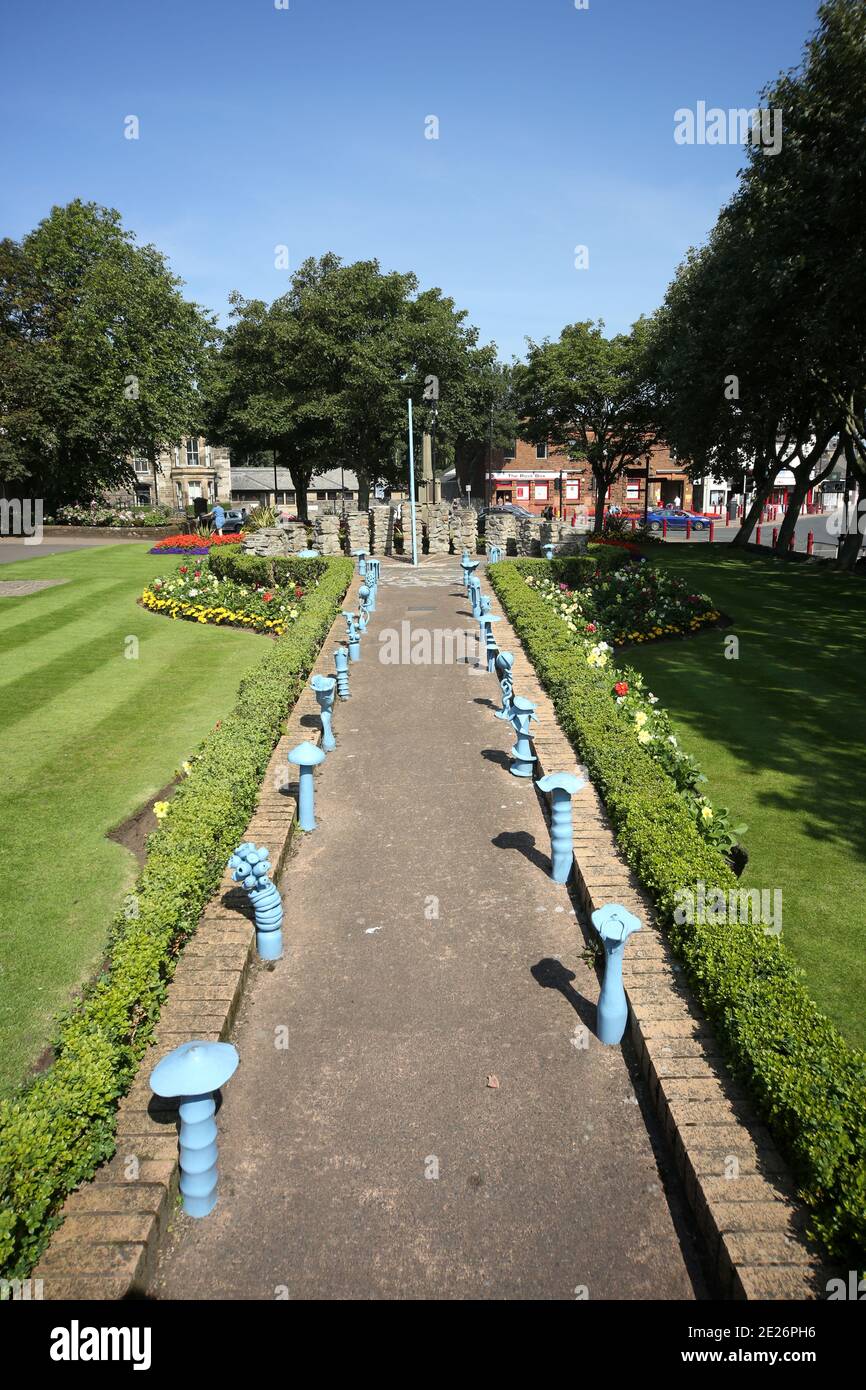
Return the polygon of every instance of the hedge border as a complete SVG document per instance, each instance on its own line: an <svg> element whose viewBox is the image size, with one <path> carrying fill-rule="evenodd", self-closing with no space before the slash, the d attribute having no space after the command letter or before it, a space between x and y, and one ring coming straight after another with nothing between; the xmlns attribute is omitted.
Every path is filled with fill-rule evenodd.
<svg viewBox="0 0 866 1390"><path fill-rule="evenodd" d="M152 1035L180 950L196 929L200 915L223 877L227 860L245 829L256 805L261 779L290 710L294 706L353 577L353 563L343 558L330 561L316 589L304 597L304 610L286 635L270 645L262 660L241 682L233 711L208 734L195 755L190 775L178 788L165 821L149 841L147 862L137 881L133 897L138 915L117 917L111 927L107 968L61 1022L52 1067L0 1103L0 1268L7 1277L23 1278L38 1258L57 1223L62 1199L114 1152L117 1103L133 1081L138 1063Z"/></svg>
<svg viewBox="0 0 866 1390"><path fill-rule="evenodd" d="M589 667L560 618L523 580L526 562L504 561L488 568L489 579L554 705L561 726L587 768L602 798L622 852L653 901L659 922L686 971L691 987L706 1013L731 1071L742 1083L792 1169L811 1217L812 1231L832 1256L863 1261L866 1248L866 1055L851 1047L809 996L802 973L778 938L766 936L759 925L679 924L674 919L678 891L700 882L727 890L737 882L721 855L701 838L670 779L636 741L610 694L612 673ZM545 573L556 579L554 560Z"/></svg>

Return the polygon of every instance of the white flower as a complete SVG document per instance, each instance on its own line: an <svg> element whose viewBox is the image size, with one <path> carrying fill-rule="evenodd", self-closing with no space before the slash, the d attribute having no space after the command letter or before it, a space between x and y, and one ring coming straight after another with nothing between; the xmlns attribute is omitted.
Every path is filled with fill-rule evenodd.
<svg viewBox="0 0 866 1390"><path fill-rule="evenodd" d="M651 704L654 705L658 703L658 698L653 693L648 694L648 699Z"/></svg>

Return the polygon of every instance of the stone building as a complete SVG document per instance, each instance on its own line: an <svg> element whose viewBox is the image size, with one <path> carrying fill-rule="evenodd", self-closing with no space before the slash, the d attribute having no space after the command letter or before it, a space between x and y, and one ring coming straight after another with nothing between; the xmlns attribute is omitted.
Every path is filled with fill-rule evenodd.
<svg viewBox="0 0 866 1390"><path fill-rule="evenodd" d="M107 493L107 500L118 505L160 505L184 511L199 498L205 500L209 508L218 500L228 505L231 493L230 454L228 448L209 444L203 437L189 436L159 451L155 469L148 458L136 456L130 460L134 473L134 482Z"/></svg>

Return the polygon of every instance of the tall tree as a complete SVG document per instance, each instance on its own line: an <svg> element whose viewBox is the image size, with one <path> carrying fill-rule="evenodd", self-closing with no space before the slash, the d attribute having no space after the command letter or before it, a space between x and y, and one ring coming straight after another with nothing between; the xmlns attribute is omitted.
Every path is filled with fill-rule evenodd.
<svg viewBox="0 0 866 1390"><path fill-rule="evenodd" d="M65 502L82 499L132 478L129 456L139 453L155 462L160 446L198 426L198 381L213 328L210 318L180 294L181 281L171 274L162 255L151 245L138 246L116 211L77 201L57 208L20 242L5 239L0 246L0 482L6 491L13 489L43 498L50 511Z"/></svg>
<svg viewBox="0 0 866 1390"><path fill-rule="evenodd" d="M582 322L566 327L557 341L529 342L527 365L516 372L517 409L521 420L521 433L535 443L550 441L566 450L570 458L589 460L595 484L595 532L603 529L605 500L613 482L626 469L639 463L658 439L658 412L653 384L648 371L648 322L640 319L629 333L606 338L603 323Z"/></svg>

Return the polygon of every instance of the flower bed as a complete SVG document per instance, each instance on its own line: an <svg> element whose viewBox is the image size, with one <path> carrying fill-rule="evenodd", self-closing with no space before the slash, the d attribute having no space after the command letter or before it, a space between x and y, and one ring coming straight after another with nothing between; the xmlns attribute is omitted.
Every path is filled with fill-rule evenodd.
<svg viewBox="0 0 866 1390"><path fill-rule="evenodd" d="M148 610L181 619L207 624L236 626L274 636L283 636L299 615L299 605L307 590L300 584L270 587L256 583L243 583L214 574L205 561L179 565L174 575L156 577L143 591L140 601Z"/></svg>
<svg viewBox="0 0 866 1390"><path fill-rule="evenodd" d="M692 593L681 579L656 569L645 561L618 569L613 573L601 573L586 580L576 589L543 576L526 578L528 583L535 584L541 596L555 608L572 631L599 633L609 642L619 645L630 642L641 643L665 637L687 635L718 622L721 616L706 594Z"/></svg>
<svg viewBox="0 0 866 1390"><path fill-rule="evenodd" d="M215 533L210 535L182 534L165 537L154 545L149 552L153 554L174 554L207 555L212 548L226 546L237 545L245 539L245 532L220 536Z"/></svg>
<svg viewBox="0 0 866 1390"><path fill-rule="evenodd" d="M525 583L517 563L503 562L490 568L491 581L553 704L561 724L601 794L623 854L652 899L659 922L685 966L693 990L708 1015L733 1074L748 1088L752 1101L791 1164L803 1199L811 1207L814 1231L834 1256L861 1261L866 1244L866 1056L848 1044L809 996L802 975L778 937L766 935L758 923L742 922L733 926L710 919L683 921L676 915L684 889L697 893L699 883L728 892L737 882L715 844L705 839L672 775L637 736L628 701L634 673L613 672L609 648L603 661L588 662L585 640L578 640L533 585ZM615 689L622 681L630 686L620 697Z"/></svg>
<svg viewBox="0 0 866 1390"><path fill-rule="evenodd" d="M89 506L73 505L60 506L54 516L45 518L46 524L122 529L129 528L160 528L175 522L177 514L163 507L137 506L122 508L95 503Z"/></svg>
<svg viewBox="0 0 866 1390"><path fill-rule="evenodd" d="M261 661L240 683L235 708L209 733L191 760L189 773L172 798L158 830L149 838L147 862L134 888L135 914L120 911L111 931L107 961L100 974L61 1024L52 1066L0 1103L0 1272L11 1278L26 1277L45 1245L64 1197L113 1153L116 1105L131 1083L150 1039L182 944L195 932L201 913L220 882L227 860L249 823L272 750L301 691L352 578L353 564L347 559L335 559L302 604L300 615L285 637L268 647Z"/></svg>

